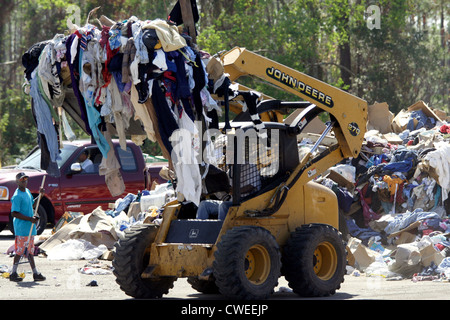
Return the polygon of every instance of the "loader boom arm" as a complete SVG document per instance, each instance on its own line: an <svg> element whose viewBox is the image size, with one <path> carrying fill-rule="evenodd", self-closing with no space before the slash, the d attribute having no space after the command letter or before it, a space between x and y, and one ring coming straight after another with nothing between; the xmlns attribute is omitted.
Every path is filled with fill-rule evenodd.
<svg viewBox="0 0 450 320"><path fill-rule="evenodd" d="M317 79L247 50L244 48L236 47L221 56L225 70L232 82L243 76L248 75L257 77L299 97L314 104L321 109L329 113L332 118L337 121L334 127L334 132L341 148L344 157L357 157L360 151L366 130L366 126L368 110L366 101Z"/></svg>

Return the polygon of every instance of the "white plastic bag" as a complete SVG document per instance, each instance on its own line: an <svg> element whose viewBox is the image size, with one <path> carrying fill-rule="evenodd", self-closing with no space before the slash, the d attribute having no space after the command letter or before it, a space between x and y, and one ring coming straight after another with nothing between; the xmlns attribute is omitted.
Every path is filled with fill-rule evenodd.
<svg viewBox="0 0 450 320"><path fill-rule="evenodd" d="M100 257L107 250L106 246L102 244L97 247L92 244L88 241L81 239L71 239L56 246L46 253L49 260L71 260L92 259Z"/></svg>
<svg viewBox="0 0 450 320"><path fill-rule="evenodd" d="M397 273L390 271L388 266L381 256L377 257L375 261L368 266L365 271L367 277L381 277L386 279L388 278L400 276Z"/></svg>

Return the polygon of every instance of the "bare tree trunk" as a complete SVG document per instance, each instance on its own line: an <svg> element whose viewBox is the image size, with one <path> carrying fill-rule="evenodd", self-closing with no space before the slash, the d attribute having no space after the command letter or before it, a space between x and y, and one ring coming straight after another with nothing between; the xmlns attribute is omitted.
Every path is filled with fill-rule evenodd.
<svg viewBox="0 0 450 320"><path fill-rule="evenodd" d="M346 68L340 68L341 72L341 77L344 83L344 85L349 86L349 90L351 87L351 75L349 71L347 70L351 70L351 59L350 46L349 42L347 42L339 46L339 56L340 62L339 64Z"/></svg>

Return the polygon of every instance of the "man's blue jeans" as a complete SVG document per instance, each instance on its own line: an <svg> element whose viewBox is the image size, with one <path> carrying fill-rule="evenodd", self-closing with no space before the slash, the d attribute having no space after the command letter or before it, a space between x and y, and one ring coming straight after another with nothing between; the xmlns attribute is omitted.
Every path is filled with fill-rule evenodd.
<svg viewBox="0 0 450 320"><path fill-rule="evenodd" d="M224 220L228 211L232 204L232 201L205 200L200 203L200 204L197 211L197 219L209 219L211 214L212 215L218 215L218 219L220 220Z"/></svg>

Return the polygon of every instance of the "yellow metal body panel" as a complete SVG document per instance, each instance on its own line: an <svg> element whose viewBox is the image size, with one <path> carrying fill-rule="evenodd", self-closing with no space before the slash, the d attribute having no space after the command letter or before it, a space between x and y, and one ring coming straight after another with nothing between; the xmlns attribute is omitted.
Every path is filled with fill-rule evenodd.
<svg viewBox="0 0 450 320"><path fill-rule="evenodd" d="M325 186L312 182L308 182L306 187L304 189L304 209L305 207L304 220L305 224L316 223L329 224L339 230L338 205L337 197L334 192Z"/></svg>
<svg viewBox="0 0 450 320"><path fill-rule="evenodd" d="M175 276L179 277L198 276L208 267L212 267L213 257L212 245L190 244L158 244L154 243L151 248L151 254L150 265L154 265L158 267L153 271L152 276Z"/></svg>
<svg viewBox="0 0 450 320"><path fill-rule="evenodd" d="M216 245L220 240L221 236L233 227L242 226L258 226L267 229L276 239L281 248L288 240L290 232L304 224L313 223L322 223L331 225L338 229L337 202L335 194L327 188L314 182L309 182L304 185L297 184L289 193L283 205L277 213L267 217L249 217L246 212L258 209L262 210L270 201L274 191L268 192L247 201L238 206L231 207L217 240L216 244L212 245L192 244L171 244L154 242L151 247L150 261L149 265L157 266L151 276L174 276L179 277L198 276L206 269L212 267ZM169 229L162 226L170 225L170 221L164 221L158 235L161 239L165 238L164 231Z"/></svg>

